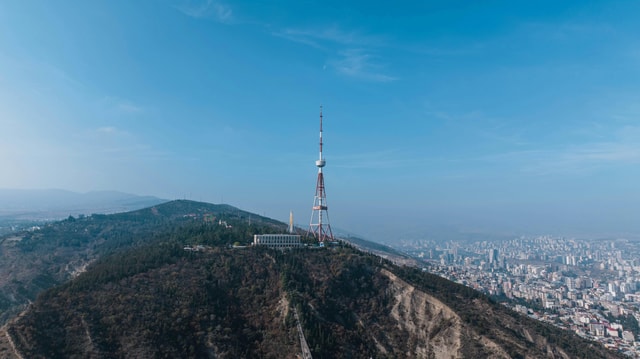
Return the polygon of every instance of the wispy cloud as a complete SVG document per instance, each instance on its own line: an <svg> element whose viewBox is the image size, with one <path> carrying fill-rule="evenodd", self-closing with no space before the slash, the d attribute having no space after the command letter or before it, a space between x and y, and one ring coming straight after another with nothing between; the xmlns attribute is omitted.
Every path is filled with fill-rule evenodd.
<svg viewBox="0 0 640 359"><path fill-rule="evenodd" d="M527 124L516 123L514 126L514 119L507 119L499 118L488 115L483 111L479 110L462 111L449 109L443 109L435 106L429 101L423 101L423 113L428 120L434 119L439 121L452 130L459 134L464 133L471 133L474 138L481 138L493 143L499 143L511 146L523 146L531 143L525 135L528 128Z"/></svg>
<svg viewBox="0 0 640 359"><path fill-rule="evenodd" d="M112 136L130 136L129 132L124 131L112 126L103 126L105 127L100 127L95 130L96 133L101 135Z"/></svg>
<svg viewBox="0 0 640 359"><path fill-rule="evenodd" d="M89 154L92 156L106 156L102 159L106 159L113 161L127 162L145 160L161 160L170 158L172 154L166 151L158 150L147 144L140 142L140 139L133 133L123 129L113 126L102 126L88 132L76 135L77 143L82 145L84 150L76 156L85 157Z"/></svg>
<svg viewBox="0 0 640 359"><path fill-rule="evenodd" d="M429 56L432 57L457 57L477 54L485 50L487 44L477 41L476 42L461 44L452 44L448 46L437 46L425 44L398 45L399 48L416 54Z"/></svg>
<svg viewBox="0 0 640 359"><path fill-rule="evenodd" d="M346 31L335 25L313 29L302 29L288 28L281 30L272 32L272 35L303 44L319 48L324 48L330 44L365 46L381 46L385 44L384 39L380 37L368 36L356 31Z"/></svg>
<svg viewBox="0 0 640 359"><path fill-rule="evenodd" d="M560 159L565 162L580 164L583 163L598 165L621 163L626 164L635 164L640 163L640 144L607 142L601 143L590 144L580 147L567 149L561 154Z"/></svg>
<svg viewBox="0 0 640 359"><path fill-rule="evenodd" d="M99 100L100 105L104 107L108 112L114 112L118 114L131 115L140 114L146 111L145 110L144 107L129 100L124 99L116 97L107 96Z"/></svg>
<svg viewBox="0 0 640 359"><path fill-rule="evenodd" d="M520 25L521 29L530 36L536 38L542 38L547 40L564 41L568 40L573 41L577 38L589 38L615 35L616 31L614 27L609 24L592 22L586 23L568 21L563 23L533 22L525 22Z"/></svg>
<svg viewBox="0 0 640 359"><path fill-rule="evenodd" d="M274 36L282 38L290 41L295 42L316 48L325 49L325 48L318 39L313 36L305 31L298 30L294 29L286 29L270 33Z"/></svg>
<svg viewBox="0 0 640 359"><path fill-rule="evenodd" d="M519 168L520 172L529 175L544 176L558 174L570 174L581 175L600 170L607 167L616 165L627 166L640 164L640 144L630 143L600 142L602 143L591 143L556 149L544 149L516 151L482 157L477 160L495 163L506 163Z"/></svg>
<svg viewBox="0 0 640 359"><path fill-rule="evenodd" d="M116 104L116 109L124 113L134 114L143 112L143 108L128 101L121 101Z"/></svg>
<svg viewBox="0 0 640 359"><path fill-rule="evenodd" d="M378 64L376 61L376 56L363 49L350 49L339 52L340 57L342 58L328 63L340 73L354 78L376 82L390 82L398 79L396 77L388 75L383 72L383 66Z"/></svg>
<svg viewBox="0 0 640 359"><path fill-rule="evenodd" d="M394 76L385 73L379 57L375 56L376 50L389 45L384 37L368 35L361 31L353 30L347 30L335 24L322 27L310 28L299 28L285 27L274 31L269 24L257 22L274 36L293 42L319 49L328 53L333 53L329 57L334 59L328 61L326 65L333 67L339 74L362 80L376 82L390 82L398 79ZM187 16L198 18L211 18L223 23L238 23L234 17L231 7L218 0L186 0L175 7Z"/></svg>
<svg viewBox="0 0 640 359"><path fill-rule="evenodd" d="M228 5L216 0L189 0L183 2L175 7L184 14L191 17L201 19L213 19L222 23L230 23L234 20L232 8Z"/></svg>
<svg viewBox="0 0 640 359"><path fill-rule="evenodd" d="M278 31L273 31L272 35L291 41L316 48L333 54L327 64L340 74L357 79L375 82L390 82L398 79L394 76L385 73L380 57L375 55L382 48L387 46L387 42L383 37L366 35L358 31L347 31L335 25L311 29L302 29L288 28Z"/></svg>
<svg viewBox="0 0 640 359"><path fill-rule="evenodd" d="M386 169L409 168L420 166L430 162L439 161L440 159L424 157L425 156L413 156L400 149L388 149L388 150L349 154L330 158L332 165L337 168L354 169Z"/></svg>

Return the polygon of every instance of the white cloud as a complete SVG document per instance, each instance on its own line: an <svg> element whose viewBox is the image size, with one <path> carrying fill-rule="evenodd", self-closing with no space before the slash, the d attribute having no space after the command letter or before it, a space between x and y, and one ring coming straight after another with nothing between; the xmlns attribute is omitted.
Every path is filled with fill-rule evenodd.
<svg viewBox="0 0 640 359"><path fill-rule="evenodd" d="M132 135L129 132L122 130L112 126L105 126L103 127L99 127L95 132L101 135L110 136L128 137Z"/></svg>
<svg viewBox="0 0 640 359"><path fill-rule="evenodd" d="M145 108L144 107L129 100L116 97L112 96L106 96L96 101L98 105L103 109L101 110L108 112L112 114L121 115L134 115L141 114L145 112Z"/></svg>
<svg viewBox="0 0 640 359"><path fill-rule="evenodd" d="M386 42L382 37L368 36L356 31L346 31L338 26L332 25L314 29L302 29L288 28L272 33L272 35L329 52L337 51L336 59L329 61L328 65L332 66L339 74L362 80L377 82L389 82L398 79L383 72L383 66L377 62L378 56L374 55L374 50L386 46ZM327 67L323 65L323 70Z"/></svg>
<svg viewBox="0 0 640 359"><path fill-rule="evenodd" d="M577 163L592 163L596 164L619 163L635 164L640 162L640 145L627 143L597 143L581 147L567 150L562 154L562 158L566 161Z"/></svg>
<svg viewBox="0 0 640 359"><path fill-rule="evenodd" d="M609 166L635 166L640 164L640 143L617 142L603 142L599 143L588 143L555 149L540 149L510 152L476 158L479 160L494 163L503 163L513 165L525 174L543 176L557 174L582 174L595 172Z"/></svg>
<svg viewBox="0 0 640 359"><path fill-rule="evenodd" d="M196 18L213 19L222 23L230 23L233 19L233 12L231 7L217 0L193 0L191 1L185 1L175 7L184 14L191 17Z"/></svg>
<svg viewBox="0 0 640 359"><path fill-rule="evenodd" d="M378 82L388 82L396 80L398 79L382 72L382 66L375 62L376 57L364 49L349 49L341 52L340 53L341 58L329 63L340 73L352 77L369 81Z"/></svg>
<svg viewBox="0 0 640 359"><path fill-rule="evenodd" d="M313 29L303 29L287 28L276 32L272 32L273 35L292 41L319 48L323 48L328 43L341 45L374 46L383 46L386 42L380 37L367 36L355 31L346 31L337 26L334 25L326 27Z"/></svg>
<svg viewBox="0 0 640 359"><path fill-rule="evenodd" d="M136 105L130 102L126 101L122 101L116 104L116 109L120 111L120 112L132 114L139 113L143 111L142 107Z"/></svg>
<svg viewBox="0 0 640 359"><path fill-rule="evenodd" d="M317 38L308 33L309 32L293 29L285 29L281 31L273 32L272 31L272 35L283 38L290 41L300 43L305 45L323 49L324 47L320 43Z"/></svg>

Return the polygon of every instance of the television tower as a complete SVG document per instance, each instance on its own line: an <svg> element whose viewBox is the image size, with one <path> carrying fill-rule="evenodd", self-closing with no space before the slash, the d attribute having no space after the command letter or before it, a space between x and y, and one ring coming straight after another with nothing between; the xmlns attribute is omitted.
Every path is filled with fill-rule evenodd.
<svg viewBox="0 0 640 359"><path fill-rule="evenodd" d="M288 229L288 233L290 234L294 234L294 226L293 217L293 213L294 212L290 211L289 225Z"/></svg>
<svg viewBox="0 0 640 359"><path fill-rule="evenodd" d="M318 168L318 172L316 189L309 230L309 234L314 236L319 242L333 241L334 239L329 222L328 209L326 197L323 171L323 167L327 164L322 153L323 149L322 130L322 122L323 118L321 105L320 110L320 125L319 158L315 163ZM326 223L322 221L326 217Z"/></svg>

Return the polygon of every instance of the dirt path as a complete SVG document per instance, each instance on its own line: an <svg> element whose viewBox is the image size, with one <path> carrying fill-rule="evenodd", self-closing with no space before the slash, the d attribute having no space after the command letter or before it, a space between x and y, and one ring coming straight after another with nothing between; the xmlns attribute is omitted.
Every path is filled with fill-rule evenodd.
<svg viewBox="0 0 640 359"><path fill-rule="evenodd" d="M312 356L305 337L301 326L296 308L294 308L294 314L296 321L299 334L300 342L302 350L303 358L304 359L312 359Z"/></svg>
<svg viewBox="0 0 640 359"><path fill-rule="evenodd" d="M13 340L5 325L4 327L0 328L0 357L8 359L24 359L17 349Z"/></svg>

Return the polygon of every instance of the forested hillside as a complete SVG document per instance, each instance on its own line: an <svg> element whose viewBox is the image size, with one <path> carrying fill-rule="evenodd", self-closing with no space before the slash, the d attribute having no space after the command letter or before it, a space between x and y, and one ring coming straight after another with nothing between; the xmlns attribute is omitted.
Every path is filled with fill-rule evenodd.
<svg viewBox="0 0 640 359"><path fill-rule="evenodd" d="M37 230L18 233L0 238L0 325L18 312L27 303L34 300L38 293L53 286L64 283L85 270L88 265L103 256L119 251L123 251L164 238L168 235L189 236L189 241L195 243L216 236L225 239L248 242L253 234L274 231L282 231L284 224L225 205L217 205L187 201L175 201L145 209L131 212L107 215L95 214L76 218L70 217L63 221L48 224ZM228 224L222 226L218 224L221 220ZM194 232L202 231L202 238Z"/></svg>
<svg viewBox="0 0 640 359"><path fill-rule="evenodd" d="M294 358L301 353L293 312L297 309L305 336L314 358L485 358L612 358L618 355L572 334L531 320L494 303L476 291L415 269L399 267L376 256L365 254L351 247L278 251L264 248L230 248L226 245L236 239L210 226L202 225L157 236L148 244L101 258L75 279L64 285L43 293L24 315L10 323L7 332L21 356L31 358L74 357L111 358L149 357L168 358L235 358L239 357ZM184 250L183 246L194 242L205 243L208 249L197 252Z"/></svg>

